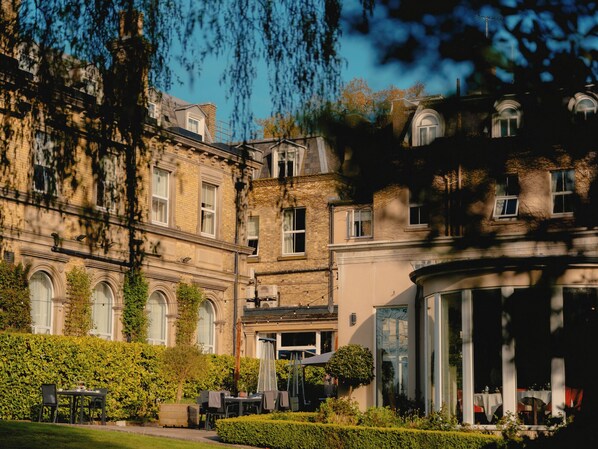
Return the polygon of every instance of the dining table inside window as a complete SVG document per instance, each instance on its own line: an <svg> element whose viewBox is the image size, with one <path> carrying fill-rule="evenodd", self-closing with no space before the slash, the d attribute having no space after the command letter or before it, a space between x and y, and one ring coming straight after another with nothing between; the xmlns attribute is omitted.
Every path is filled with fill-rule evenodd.
<svg viewBox="0 0 598 449"><path fill-rule="evenodd" d="M489 393L491 392L475 393L474 396L474 405L477 406L482 407L486 416L488 423L492 422L493 417L500 406L502 406L503 402L502 394L499 392Z"/></svg>

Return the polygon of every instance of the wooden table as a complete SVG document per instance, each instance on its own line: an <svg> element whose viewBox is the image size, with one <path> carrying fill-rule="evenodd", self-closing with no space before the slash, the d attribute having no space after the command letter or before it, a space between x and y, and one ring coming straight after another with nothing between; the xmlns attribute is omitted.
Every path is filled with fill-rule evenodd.
<svg viewBox="0 0 598 449"><path fill-rule="evenodd" d="M69 390L63 390L59 389L57 392L58 396L64 396L69 398L71 406L70 415L70 423L72 424L76 423L77 413L79 416L79 423L83 423L84 411L84 402L85 398L89 398L91 400L100 399L101 403L101 424L105 426L106 422L105 406L106 404L106 394L98 390L81 390L77 389Z"/></svg>

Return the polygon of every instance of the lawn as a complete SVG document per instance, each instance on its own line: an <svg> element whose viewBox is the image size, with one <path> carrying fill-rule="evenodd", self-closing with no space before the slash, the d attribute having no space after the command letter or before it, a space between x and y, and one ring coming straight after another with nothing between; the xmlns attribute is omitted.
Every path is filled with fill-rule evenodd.
<svg viewBox="0 0 598 449"><path fill-rule="evenodd" d="M142 448L161 449L210 449L232 447L223 445L179 440L167 438L147 436L116 431L102 431L69 426L38 423L4 421L0 420L0 447L4 449L50 449L54 448L67 449L138 449Z"/></svg>

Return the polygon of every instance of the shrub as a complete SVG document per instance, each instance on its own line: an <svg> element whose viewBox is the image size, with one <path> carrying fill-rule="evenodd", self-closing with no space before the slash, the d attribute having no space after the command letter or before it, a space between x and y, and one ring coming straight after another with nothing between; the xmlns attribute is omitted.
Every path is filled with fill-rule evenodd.
<svg viewBox="0 0 598 449"><path fill-rule="evenodd" d="M355 425L359 422L361 416L357 402L347 398L329 398L321 404L317 413L316 420L318 422L328 424Z"/></svg>
<svg viewBox="0 0 598 449"><path fill-rule="evenodd" d="M68 306L66 312L64 327L64 334L71 336L83 336L88 335L93 326L92 319L91 303L92 295L90 276L83 267L75 267L66 274L67 284L67 296Z"/></svg>
<svg viewBox="0 0 598 449"><path fill-rule="evenodd" d="M176 293L178 308L178 317L176 325L176 343L182 345L191 345L199 317L199 308L204 299L201 289L195 285L180 282L177 287Z"/></svg>
<svg viewBox="0 0 598 449"><path fill-rule="evenodd" d="M330 359L325 368L326 372L337 379L340 384L349 387L349 395L351 395L353 388L363 385L369 384L374 378L374 370L373 355L369 349L357 344L351 344L339 348Z"/></svg>
<svg viewBox="0 0 598 449"><path fill-rule="evenodd" d="M0 261L0 330L4 330L22 332L31 332L31 306L30 293L27 278L27 270L21 264L15 265Z"/></svg>
<svg viewBox="0 0 598 449"><path fill-rule="evenodd" d="M392 427L397 426L398 422L397 416L395 412L389 407L370 407L365 411L360 420L360 424L364 426L375 427Z"/></svg>
<svg viewBox="0 0 598 449"><path fill-rule="evenodd" d="M185 382L200 379L205 376L207 370L206 361L206 357L197 346L191 345L176 345L178 346L166 348L162 354L163 372L164 377L173 381L176 386L176 402L180 403L183 397L183 389Z"/></svg>
<svg viewBox="0 0 598 449"><path fill-rule="evenodd" d="M123 290L123 294L124 306L122 318L123 328L123 333L127 340L133 342L145 342L147 337L147 320L146 307L149 291L149 286L142 272L138 269L131 269L125 275Z"/></svg>

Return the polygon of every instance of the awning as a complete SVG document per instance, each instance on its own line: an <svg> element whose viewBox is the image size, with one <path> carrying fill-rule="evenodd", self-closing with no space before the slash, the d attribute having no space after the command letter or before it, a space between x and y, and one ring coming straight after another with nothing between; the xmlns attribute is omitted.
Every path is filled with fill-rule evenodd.
<svg viewBox="0 0 598 449"><path fill-rule="evenodd" d="M330 352L329 352L303 359L301 362L302 365L309 365L322 366L326 365L334 353L334 351Z"/></svg>

